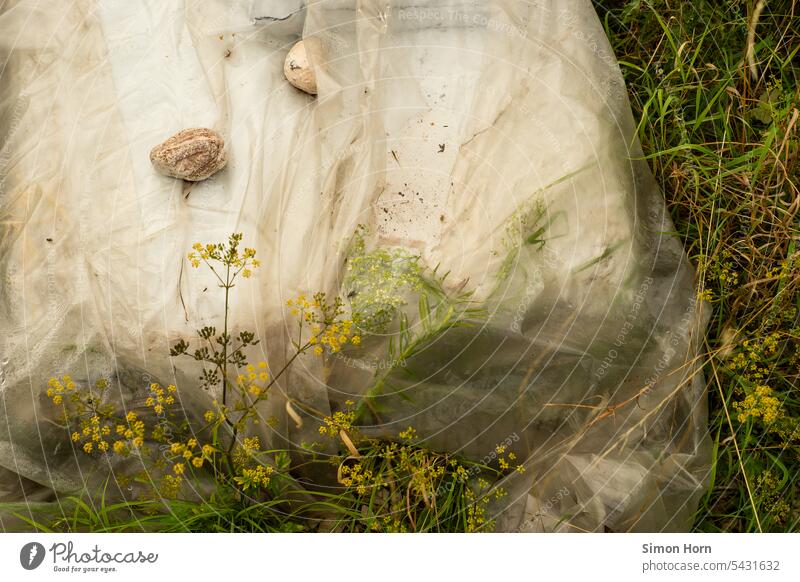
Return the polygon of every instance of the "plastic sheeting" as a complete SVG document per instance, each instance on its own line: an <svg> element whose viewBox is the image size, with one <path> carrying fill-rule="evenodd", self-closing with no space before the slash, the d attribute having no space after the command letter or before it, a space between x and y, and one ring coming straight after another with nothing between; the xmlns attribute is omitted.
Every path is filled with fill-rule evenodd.
<svg viewBox="0 0 800 582"><path fill-rule="evenodd" d="M361 303L382 284L392 300L376 308L388 317L385 327L366 337L363 347L326 360L306 357L285 377L284 389L320 411L337 410L345 399L358 400L364 433L391 437L411 424L429 446L481 460L509 438L528 469L506 479L507 503L496 510L501 531L654 531L687 529L703 487L709 461L704 385L695 360L706 312L695 299L691 269L638 144L621 74L589 0L324 1L311 3L257 0L74 0L63 2L8 0L0 10L1 93L0 316L2 414L0 418L0 499L44 501L97 483L96 471L65 442L44 392L48 377L69 372L79 383L109 376L116 399L136 407L149 381L176 382L188 416L205 409L213 395L194 387L197 370L167 355L171 343L221 319L222 303L209 273L188 268L184 256L192 243L222 240L237 230L265 263L234 295L233 326L257 331L261 355L276 369L290 353L284 300L297 292L323 290ZM187 184L155 174L148 159L149 149L180 129L202 125L221 131L228 143L230 163L224 171L203 183ZM282 75L283 58L300 37L314 38L319 97L313 99L288 85ZM263 412L279 419L263 436L273 445L295 447L319 439L314 418L296 428L277 395ZM409 268L441 283L428 309L441 315L425 320L419 289L403 283ZM383 258L381 281L369 281L347 269L353 253ZM446 308L470 326L447 325ZM360 225L367 225L363 249L353 242ZM465 292L475 313L459 312Z"/></svg>

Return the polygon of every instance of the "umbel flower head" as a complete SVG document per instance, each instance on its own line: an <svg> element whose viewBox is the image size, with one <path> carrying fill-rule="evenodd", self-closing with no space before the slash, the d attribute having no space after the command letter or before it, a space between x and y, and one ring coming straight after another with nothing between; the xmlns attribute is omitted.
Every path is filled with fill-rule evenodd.
<svg viewBox="0 0 800 582"><path fill-rule="evenodd" d="M246 247L240 251L240 245L242 238L242 233L232 233L226 243L209 243L204 245L198 242L194 243L192 251L188 253L187 257L193 267L198 268L202 261L206 263L222 283L223 277L216 270L214 264L217 263L217 268L224 267L226 272L229 276L224 278L231 283L235 277L240 274L245 278L250 278L252 270L260 266L260 262L255 257L256 253L255 249Z"/></svg>

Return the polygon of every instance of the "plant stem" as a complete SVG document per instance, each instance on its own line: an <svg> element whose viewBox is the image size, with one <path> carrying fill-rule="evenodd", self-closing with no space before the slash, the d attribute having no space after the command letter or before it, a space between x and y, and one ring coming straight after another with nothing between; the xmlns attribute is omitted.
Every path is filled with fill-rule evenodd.
<svg viewBox="0 0 800 582"><path fill-rule="evenodd" d="M228 384L227 369L227 357L228 335L228 319L229 305L230 277L230 265L226 265L225 299L224 326L223 333L224 342L222 348L223 352L222 357L222 370L223 392L222 402L224 407L227 403L227 388Z"/></svg>

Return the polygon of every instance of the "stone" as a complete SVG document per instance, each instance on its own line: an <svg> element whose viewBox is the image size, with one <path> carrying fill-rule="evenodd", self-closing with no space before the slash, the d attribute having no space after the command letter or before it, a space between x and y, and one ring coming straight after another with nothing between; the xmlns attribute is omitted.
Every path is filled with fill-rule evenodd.
<svg viewBox="0 0 800 582"><path fill-rule="evenodd" d="M191 128L180 131L161 144L153 148L150 153L150 160L159 173L172 177L189 181L203 181L225 167L227 160L224 138L216 131L206 128Z"/></svg>
<svg viewBox="0 0 800 582"><path fill-rule="evenodd" d="M284 65L284 74L291 85L309 94L313 95L317 95L317 89L316 76L309 60L307 51L308 43L301 40L292 47L287 55Z"/></svg>

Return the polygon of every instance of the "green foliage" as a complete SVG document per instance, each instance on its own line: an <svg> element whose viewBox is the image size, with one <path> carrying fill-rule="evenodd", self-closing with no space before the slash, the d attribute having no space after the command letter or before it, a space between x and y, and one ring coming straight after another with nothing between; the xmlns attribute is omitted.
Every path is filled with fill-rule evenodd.
<svg viewBox="0 0 800 582"><path fill-rule="evenodd" d="M365 333L385 332L397 313L399 308L406 304L409 294L419 291L424 285L423 270L419 263L420 257L404 249L379 248L367 251L365 237L368 233L365 227L361 226L354 234L348 257L347 273L344 285L354 316L354 324Z"/></svg>
<svg viewBox="0 0 800 582"><path fill-rule="evenodd" d="M798 129L800 20L795 2L769 1L758 22L752 22L752 3L736 2L638 0L634 1L596 2L625 77L645 155L664 191L675 226L699 272L700 298L711 302L713 313L703 355L710 400L710 429L714 444L711 485L697 514L697 531L797 531L800 520L800 400L798 393L800 278L798 183L800 148ZM753 30L754 43L748 45L748 30ZM753 51L752 67L748 62L748 51Z"/></svg>

